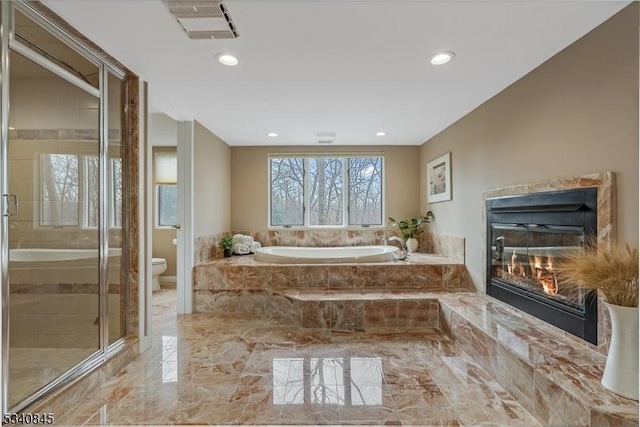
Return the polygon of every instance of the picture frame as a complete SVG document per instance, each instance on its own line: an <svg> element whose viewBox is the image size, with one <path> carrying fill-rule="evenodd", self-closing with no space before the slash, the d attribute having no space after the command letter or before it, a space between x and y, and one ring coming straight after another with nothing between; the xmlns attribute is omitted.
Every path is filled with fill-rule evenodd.
<svg viewBox="0 0 640 427"><path fill-rule="evenodd" d="M427 163L427 203L433 203L451 200L451 152L447 152L447 153Z"/></svg>

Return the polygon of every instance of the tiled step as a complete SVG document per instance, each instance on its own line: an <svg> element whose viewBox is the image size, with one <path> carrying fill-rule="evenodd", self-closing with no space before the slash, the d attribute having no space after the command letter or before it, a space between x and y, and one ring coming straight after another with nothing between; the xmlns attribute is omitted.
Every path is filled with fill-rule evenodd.
<svg viewBox="0 0 640 427"><path fill-rule="evenodd" d="M618 426L625 427L638 426L638 402L617 395L604 388L600 383L606 358L586 343L544 322L488 296L479 294L452 294L440 295L440 325L463 350L474 357L478 364L521 404L545 426Z"/></svg>
<svg viewBox="0 0 640 427"><path fill-rule="evenodd" d="M439 328L439 312L437 294L417 291L391 292L385 289L368 291L300 291L290 290L275 293L291 301L296 308L295 313L299 325L305 328L326 328L334 330L356 330L374 328Z"/></svg>

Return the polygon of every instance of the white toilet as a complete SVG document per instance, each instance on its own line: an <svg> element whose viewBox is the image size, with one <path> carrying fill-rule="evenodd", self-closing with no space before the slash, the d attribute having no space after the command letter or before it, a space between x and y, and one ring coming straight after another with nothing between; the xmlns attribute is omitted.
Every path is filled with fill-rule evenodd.
<svg viewBox="0 0 640 427"><path fill-rule="evenodd" d="M159 276L165 272L167 268L166 259L162 258L152 258L152 290L155 291L160 290L160 285Z"/></svg>

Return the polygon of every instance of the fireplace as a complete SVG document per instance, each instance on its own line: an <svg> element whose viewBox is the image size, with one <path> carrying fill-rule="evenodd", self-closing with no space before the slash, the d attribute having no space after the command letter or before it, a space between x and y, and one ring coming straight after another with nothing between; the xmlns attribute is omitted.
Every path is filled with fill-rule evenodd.
<svg viewBox="0 0 640 427"><path fill-rule="evenodd" d="M518 308L591 343L597 344L597 300L595 296L569 296L556 276L554 267L567 253L581 249L589 238L596 236L597 224L597 188L582 188L574 190L558 191L487 199L487 294Z"/></svg>

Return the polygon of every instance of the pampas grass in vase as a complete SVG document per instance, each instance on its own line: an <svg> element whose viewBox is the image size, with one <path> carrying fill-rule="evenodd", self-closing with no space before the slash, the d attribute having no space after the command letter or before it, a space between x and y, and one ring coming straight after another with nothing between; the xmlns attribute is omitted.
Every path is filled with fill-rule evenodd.
<svg viewBox="0 0 640 427"><path fill-rule="evenodd" d="M562 282L563 288L578 295L585 293L600 293L605 297L611 320L611 337L607 359L601 383L604 387L617 394L631 399L638 400L639 359L638 355L639 337L638 321L639 273L639 264L638 251L622 244L614 244L607 248L597 248L595 241L590 241L585 250L566 255L557 265L557 276Z"/></svg>
<svg viewBox="0 0 640 427"><path fill-rule="evenodd" d="M639 262L638 251L622 244L613 244L607 249L597 248L596 242L590 241L584 250L571 253L559 260L557 267L557 276L563 283L563 288L568 291L583 291L587 293L601 292L608 303L625 307L638 307L638 294Z"/></svg>

